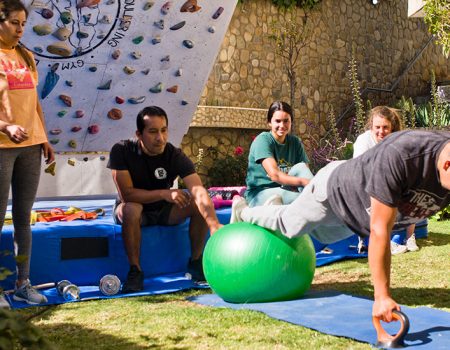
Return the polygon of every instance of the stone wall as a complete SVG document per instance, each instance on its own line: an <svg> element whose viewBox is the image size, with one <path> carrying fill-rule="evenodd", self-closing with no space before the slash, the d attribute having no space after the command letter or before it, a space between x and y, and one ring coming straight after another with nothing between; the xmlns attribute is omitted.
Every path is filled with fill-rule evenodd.
<svg viewBox="0 0 450 350"><path fill-rule="evenodd" d="M310 45L302 51L301 66L298 71L299 85L295 94L297 103L296 114L296 132L302 135L306 130L306 124L301 121L307 119L323 125L322 130L326 129L326 116L332 106L337 116L350 117L352 112L342 115L352 103L348 66L354 48L363 97L370 98L373 104L392 104L403 95L412 97L428 94L430 89L430 68L435 70L437 81L450 81L450 61L443 56L440 48L431 41L422 18L407 18L407 0L388 1L382 0L375 7L369 0L324 0L308 17L312 29ZM227 128L225 133L217 136L231 139L226 142L232 143L233 135L241 133L241 129L266 129L265 111L272 101L278 99L289 101L288 79L279 56L275 54L273 41L269 39L270 25L273 21L282 22L288 19L303 20L304 12L298 9L286 12L274 6L270 0L248 0L238 5L203 93L190 129L183 142L183 149L194 156L201 145L195 135L203 128L201 132L211 136L215 135L214 128Z"/></svg>

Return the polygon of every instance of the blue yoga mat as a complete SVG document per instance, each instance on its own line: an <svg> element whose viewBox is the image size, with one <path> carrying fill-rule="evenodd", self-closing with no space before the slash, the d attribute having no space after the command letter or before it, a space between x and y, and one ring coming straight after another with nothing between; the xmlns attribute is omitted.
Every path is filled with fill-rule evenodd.
<svg viewBox="0 0 450 350"><path fill-rule="evenodd" d="M376 332L373 327L371 313L373 301L362 297L356 297L338 292L326 291L324 292L309 292L301 299L290 301L281 302L246 304L233 304L225 302L215 294L209 294L188 298L190 300L203 305L218 307L226 307L238 310L245 309L259 311L264 313L273 318L313 329L327 334L349 338L359 341L374 344L377 340ZM450 348L450 313L444 311L426 307L413 308L402 306L402 311L406 313L410 321L410 329L405 339L406 345L410 348L437 350L446 350ZM398 321L387 324L383 323L383 326L388 333L393 334L397 333L400 327Z"/></svg>
<svg viewBox="0 0 450 350"><path fill-rule="evenodd" d="M48 303L39 305L39 306L48 305L61 304L69 302L76 302L99 299L106 299L152 295L164 294L177 292L182 290L195 289L200 289L209 288L209 285L205 284L198 284L189 279L186 278L184 273L176 273L178 274L173 274L147 278L144 281L144 289L142 292L123 294L118 294L110 296L103 295L99 290L99 286L78 286L80 290L80 296L81 300L73 301L67 301L61 296L57 292L56 288L51 288L40 291L48 298ZM11 294L6 295L11 305L15 309L28 307L32 306L22 302L14 301Z"/></svg>

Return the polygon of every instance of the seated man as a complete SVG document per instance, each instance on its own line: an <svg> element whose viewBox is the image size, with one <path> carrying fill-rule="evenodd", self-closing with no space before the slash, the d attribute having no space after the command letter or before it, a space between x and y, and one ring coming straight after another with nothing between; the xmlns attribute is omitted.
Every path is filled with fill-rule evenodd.
<svg viewBox="0 0 450 350"><path fill-rule="evenodd" d="M124 244L130 267L127 278L122 289L123 293L142 291L144 275L140 265L141 226L154 225L176 225L182 223L186 218L190 218L189 232L191 243L191 258L188 265L188 270L194 280L204 280L202 264L202 254L208 229L212 234L221 226L215 213L213 204L197 173L191 160L179 149L168 143L168 118L164 110L155 106L149 106L140 111L137 117L137 140L126 140L116 143L111 150L108 166L112 171L112 176L117 188L119 197L114 210L115 221L122 224L122 233ZM171 189L175 180L178 176L182 179L188 190Z"/></svg>
<svg viewBox="0 0 450 350"><path fill-rule="evenodd" d="M235 215L245 221L274 230L278 230L289 238L307 233L324 244L328 244L344 239L357 232L370 237L369 252L369 262L374 288L374 302L372 314L386 322L392 321L392 310L401 310L390 294L390 268L391 264L390 235L393 228L404 228L430 216L449 205L450 199L450 132L446 131L402 131L389 135L381 142L357 158L346 161L332 162L318 172L295 201L289 205L279 206L267 206L248 208L242 198L232 204Z"/></svg>

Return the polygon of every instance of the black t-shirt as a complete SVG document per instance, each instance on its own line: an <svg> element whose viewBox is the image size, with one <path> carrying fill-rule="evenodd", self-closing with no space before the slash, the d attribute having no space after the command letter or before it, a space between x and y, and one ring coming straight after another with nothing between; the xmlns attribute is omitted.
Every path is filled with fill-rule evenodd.
<svg viewBox="0 0 450 350"><path fill-rule="evenodd" d="M396 207L398 211L394 229L403 228L430 216L450 204L450 191L441 186L437 170L437 160L440 152L450 140L450 131L435 131L409 130L392 134L357 158L349 160L334 170L330 177L327 188L329 202L335 214L357 233L367 236L370 234L370 196L391 207Z"/></svg>
<svg viewBox="0 0 450 350"><path fill-rule="evenodd" d="M195 173L195 167L191 160L178 148L168 142L162 154L154 156L149 156L143 152L137 140L124 140L115 144L112 148L110 154L110 158L107 167L114 170L127 170L130 174L134 188L149 190L164 189L168 189L172 187L175 179L179 176L183 178ZM144 205L145 210L159 210L164 202L163 200L158 202L150 203Z"/></svg>

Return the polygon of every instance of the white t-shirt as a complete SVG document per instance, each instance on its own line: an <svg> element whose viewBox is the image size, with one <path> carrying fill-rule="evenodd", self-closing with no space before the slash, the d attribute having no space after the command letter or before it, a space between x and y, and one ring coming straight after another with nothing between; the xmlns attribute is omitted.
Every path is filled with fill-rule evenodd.
<svg viewBox="0 0 450 350"><path fill-rule="evenodd" d="M377 144L376 140L374 139L370 130L368 130L362 134L358 136L353 146L353 158L355 158L368 150L373 147Z"/></svg>

